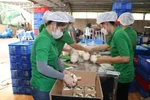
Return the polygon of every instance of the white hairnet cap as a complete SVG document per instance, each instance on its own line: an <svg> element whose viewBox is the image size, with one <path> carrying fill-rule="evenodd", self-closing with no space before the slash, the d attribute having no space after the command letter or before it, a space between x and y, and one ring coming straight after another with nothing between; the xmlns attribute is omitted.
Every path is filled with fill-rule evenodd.
<svg viewBox="0 0 150 100"><path fill-rule="evenodd" d="M117 14L115 12L111 11L112 12L105 12L102 14L98 15L97 20L97 24L100 24L104 22L110 22L108 21L116 22L117 18Z"/></svg>
<svg viewBox="0 0 150 100"><path fill-rule="evenodd" d="M118 21L120 21L120 22L123 26L127 26L133 24L134 23L134 19L131 13L127 12L122 14L121 14L119 18L118 17Z"/></svg>
<svg viewBox="0 0 150 100"><path fill-rule="evenodd" d="M61 22L68 23L69 22L69 18L68 17L64 12L61 12L57 11L59 12L54 12L46 11L43 16L43 18L42 18L45 23L49 21Z"/></svg>
<svg viewBox="0 0 150 100"><path fill-rule="evenodd" d="M69 22L75 22L74 16L73 18L70 14L67 14L68 18L69 18Z"/></svg>

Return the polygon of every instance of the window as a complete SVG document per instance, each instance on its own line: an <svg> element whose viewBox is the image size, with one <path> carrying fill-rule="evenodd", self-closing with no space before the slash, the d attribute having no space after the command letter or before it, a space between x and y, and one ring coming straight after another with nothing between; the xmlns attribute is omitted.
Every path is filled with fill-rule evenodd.
<svg viewBox="0 0 150 100"><path fill-rule="evenodd" d="M92 12L73 12L72 14L74 18L79 19L96 19L99 14L100 14L102 13Z"/></svg>
<svg viewBox="0 0 150 100"><path fill-rule="evenodd" d="M134 18L134 20L143 20L143 18L144 14L142 13L132 13L132 14Z"/></svg>
<svg viewBox="0 0 150 100"><path fill-rule="evenodd" d="M146 14L145 16L145 20L150 20L150 14Z"/></svg>

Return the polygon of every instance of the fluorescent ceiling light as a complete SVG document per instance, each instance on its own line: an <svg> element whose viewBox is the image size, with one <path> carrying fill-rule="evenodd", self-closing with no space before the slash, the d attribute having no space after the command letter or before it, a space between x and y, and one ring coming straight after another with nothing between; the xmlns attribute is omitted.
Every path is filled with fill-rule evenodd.
<svg viewBox="0 0 150 100"><path fill-rule="evenodd" d="M150 28L150 26L144 26L144 28Z"/></svg>
<svg viewBox="0 0 150 100"><path fill-rule="evenodd" d="M72 14L74 18L81 19L96 19L99 14L100 14L102 13L92 12L73 12Z"/></svg>

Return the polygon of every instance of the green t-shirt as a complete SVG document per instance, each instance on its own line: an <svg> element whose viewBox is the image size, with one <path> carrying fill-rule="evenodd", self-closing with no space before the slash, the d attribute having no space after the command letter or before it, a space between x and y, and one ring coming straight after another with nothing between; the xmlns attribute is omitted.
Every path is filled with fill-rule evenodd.
<svg viewBox="0 0 150 100"><path fill-rule="evenodd" d="M58 70L57 64L58 54L57 48L56 46L56 42L50 35L47 31L46 29L43 29L41 33L43 34L39 34L36 39L33 46L31 54L31 60L32 72L32 76L30 82L30 83L33 87L37 89L38 88L42 91L47 92L51 91L52 88L56 80L56 79L48 77L40 73L37 68L36 61L43 61L48 63L48 65L52 67L56 70Z"/></svg>
<svg viewBox="0 0 150 100"><path fill-rule="evenodd" d="M136 31L131 28L133 27L126 27L124 30L128 35L130 39L132 44L133 50L134 51L136 47L136 42L138 37L136 32L134 32Z"/></svg>
<svg viewBox="0 0 150 100"><path fill-rule="evenodd" d="M131 41L130 41L129 37L126 32L121 29L122 28L117 27L109 39L109 41L107 41L107 44L110 46L111 50L111 55L112 57L123 56L128 56L130 57L130 61L128 63L114 64L113 65L116 70L116 71L120 72L120 75L118 81L121 83L125 83L132 82L134 78L134 73L133 58L133 50L131 45Z"/></svg>
<svg viewBox="0 0 150 100"><path fill-rule="evenodd" d="M73 39L72 39L67 30L66 29L63 33L63 36L59 39L56 40L57 43L58 53L60 55L62 51L65 44L66 43L69 45L74 43Z"/></svg>
<svg viewBox="0 0 150 100"><path fill-rule="evenodd" d="M45 24L41 24L39 28L38 27L38 31L40 34L45 27L46 29L46 25Z"/></svg>

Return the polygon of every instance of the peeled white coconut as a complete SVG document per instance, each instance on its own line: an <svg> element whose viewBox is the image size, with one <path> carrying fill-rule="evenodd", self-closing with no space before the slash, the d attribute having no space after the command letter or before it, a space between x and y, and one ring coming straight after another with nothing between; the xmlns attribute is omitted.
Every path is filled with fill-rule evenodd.
<svg viewBox="0 0 150 100"><path fill-rule="evenodd" d="M65 86L63 89L64 90L72 90L70 88Z"/></svg>
<svg viewBox="0 0 150 100"><path fill-rule="evenodd" d="M78 52L79 56L83 56L84 51L77 50L79 51Z"/></svg>
<svg viewBox="0 0 150 100"><path fill-rule="evenodd" d="M77 50L73 49L72 48L71 54L75 54L73 53L78 54Z"/></svg>
<svg viewBox="0 0 150 100"><path fill-rule="evenodd" d="M70 59L72 63L76 63L78 61L79 55L75 53L73 53L72 55L71 53L71 58Z"/></svg>
<svg viewBox="0 0 150 100"><path fill-rule="evenodd" d="M81 57L79 57L78 62L80 63L84 62L84 59Z"/></svg>
<svg viewBox="0 0 150 100"><path fill-rule="evenodd" d="M87 67L85 66L90 66L89 62L84 62L84 66Z"/></svg>
<svg viewBox="0 0 150 100"><path fill-rule="evenodd" d="M83 55L83 59L87 61L88 59L89 61L90 56L91 55L87 52L84 52Z"/></svg>
<svg viewBox="0 0 150 100"><path fill-rule="evenodd" d="M67 52L63 51L62 53L64 56L68 56L69 54L69 52Z"/></svg>
<svg viewBox="0 0 150 100"><path fill-rule="evenodd" d="M71 76L74 80L76 83L78 80L78 79L76 75L75 74L71 74Z"/></svg>
<svg viewBox="0 0 150 100"><path fill-rule="evenodd" d="M96 55L92 55L90 59L92 61L90 62L96 63L97 59L97 56Z"/></svg>

